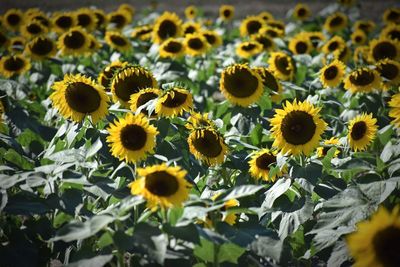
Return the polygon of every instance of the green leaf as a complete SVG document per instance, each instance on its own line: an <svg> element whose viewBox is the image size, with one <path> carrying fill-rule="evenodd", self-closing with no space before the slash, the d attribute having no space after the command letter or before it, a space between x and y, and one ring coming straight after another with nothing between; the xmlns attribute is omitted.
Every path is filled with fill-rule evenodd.
<svg viewBox="0 0 400 267"><path fill-rule="evenodd" d="M225 201L232 199L236 199L247 196L252 195L256 193L265 187L261 185L240 185L242 186L237 186L228 193L222 200Z"/></svg>
<svg viewBox="0 0 400 267"><path fill-rule="evenodd" d="M200 245L196 246L194 250L194 255L199 258L206 262L214 262L215 259L217 259L218 263L227 262L237 264L237 260L245 251L245 249L239 246L232 243L225 243L221 245L216 244L209 241L207 239L201 238Z"/></svg>
<svg viewBox="0 0 400 267"><path fill-rule="evenodd" d="M19 153L12 149L9 149L3 156L5 160L9 161L11 163L16 165L22 169L25 170L31 170L34 168L34 164L27 158L22 155L19 154Z"/></svg>
<svg viewBox="0 0 400 267"><path fill-rule="evenodd" d="M90 158L90 157L95 155L102 147L103 146L100 136L90 147L86 152L86 159Z"/></svg>
<svg viewBox="0 0 400 267"><path fill-rule="evenodd" d="M281 178L276 181L274 185L270 188L268 190L265 194L265 198L264 201L261 206L261 211L263 215L267 210L268 210L272 208L275 200L287 191L290 187L291 183L291 179L289 178Z"/></svg>
<svg viewBox="0 0 400 267"><path fill-rule="evenodd" d="M279 262L280 260L283 248L283 242L276 236L260 236L259 238L250 245L250 249L256 254L261 257L268 257L272 258L276 261Z"/></svg>
<svg viewBox="0 0 400 267"><path fill-rule="evenodd" d="M252 142L253 145L258 146L260 145L262 138L263 127L259 124L257 124L253 129L250 134L250 138Z"/></svg>
<svg viewBox="0 0 400 267"><path fill-rule="evenodd" d="M247 250L235 244L231 243L225 243L220 247L218 257L218 262L220 263L225 262L229 262L235 264L239 263L237 261L240 256Z"/></svg>

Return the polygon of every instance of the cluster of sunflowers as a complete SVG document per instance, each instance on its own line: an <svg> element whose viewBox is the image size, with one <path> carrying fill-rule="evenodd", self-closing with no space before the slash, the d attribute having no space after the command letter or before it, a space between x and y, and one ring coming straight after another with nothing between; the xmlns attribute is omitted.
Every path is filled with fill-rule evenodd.
<svg viewBox="0 0 400 267"><path fill-rule="evenodd" d="M227 190L235 187L239 176L248 183L270 189L280 179L291 179L295 164L303 168L328 159L332 166L343 160L370 152L377 157L382 153L378 135L380 130L393 127L392 135L398 139L400 124L400 8L386 9L379 25L370 20L354 20L355 1L338 1L327 15L313 16L308 4L298 4L288 12L288 21L279 20L266 10L239 21L234 19L235 8L229 5L221 5L218 18L214 21L203 16L201 9L191 5L185 9L185 22L174 12L135 14L135 8L125 3L110 13L94 8L81 8L76 11L47 13L36 8L26 10L10 9L0 17L0 77L33 86L25 78L46 68L62 70L64 76L50 80L50 89L37 95L44 104L49 99L51 104L46 115L47 124L57 127L71 121L83 128L92 128L105 135L108 151L119 163L132 167L133 177L127 184L132 195L142 196L151 212L164 214L169 210L182 207L199 187L200 177L224 174L224 180L207 192L208 205L222 202L202 218L196 218L196 224L213 230L219 221L234 225L250 215L241 212L239 197L226 198ZM361 223L358 230L346 239L357 266L397 266L400 259L388 245L400 241L400 220L398 207L391 214L381 206L372 219ZM177 159L169 159L157 148L166 142L171 143L184 139L184 146L170 146L182 155ZM200 167L203 173L196 178L187 176L191 168ZM157 68L165 68L179 76L172 80ZM0 115L11 113L4 101L0 101ZM244 162L248 168L231 168L238 161ZM64 63L79 67L64 71ZM177 135L169 136L165 124ZM248 130L239 130L247 124L251 125ZM378 107L368 107L369 103L377 103Z"/></svg>

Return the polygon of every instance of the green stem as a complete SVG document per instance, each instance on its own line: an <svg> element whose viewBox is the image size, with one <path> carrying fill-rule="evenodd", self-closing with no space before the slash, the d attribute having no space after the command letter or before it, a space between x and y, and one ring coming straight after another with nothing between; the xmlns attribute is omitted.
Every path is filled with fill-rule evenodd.
<svg viewBox="0 0 400 267"><path fill-rule="evenodd" d="M218 259L219 253L220 245L213 243L214 252L213 259L213 265L214 267L218 267L219 265L219 257Z"/></svg>

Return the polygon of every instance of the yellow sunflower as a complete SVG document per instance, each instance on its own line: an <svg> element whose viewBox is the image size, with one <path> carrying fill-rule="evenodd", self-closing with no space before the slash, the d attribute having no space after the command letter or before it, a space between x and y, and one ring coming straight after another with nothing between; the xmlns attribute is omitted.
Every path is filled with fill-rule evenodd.
<svg viewBox="0 0 400 267"><path fill-rule="evenodd" d="M348 132L348 136L347 136L350 147L355 151L361 151L366 150L368 146L373 140L376 136L377 130L378 128L376 124L377 120L371 116L373 114L367 114L363 113L363 114L357 116L349 121Z"/></svg>
<svg viewBox="0 0 400 267"><path fill-rule="evenodd" d="M122 10L128 12L129 12L130 16L133 17L135 13L136 9L135 11L135 7L130 4L124 3L125 4L121 4L118 8L118 10Z"/></svg>
<svg viewBox="0 0 400 267"><path fill-rule="evenodd" d="M376 70L362 67L352 71L344 80L344 88L354 93L365 92L370 92L374 89L379 89L381 84L381 79L378 72Z"/></svg>
<svg viewBox="0 0 400 267"><path fill-rule="evenodd" d="M222 45L222 39L220 35L215 31L209 30L202 30L201 33L206 39L209 45L213 47L217 47L221 45Z"/></svg>
<svg viewBox="0 0 400 267"><path fill-rule="evenodd" d="M188 198L189 192L191 185L185 178L187 172L178 166L173 167L163 164L161 165L155 165L144 168L138 168L137 173L137 179L128 185L131 190L131 194L143 196L147 201L147 206L154 211L159 207L163 209L179 206Z"/></svg>
<svg viewBox="0 0 400 267"><path fill-rule="evenodd" d="M38 36L43 35L47 33L48 29L44 26L38 21L36 20L32 20L34 21L28 21L28 22L21 25L20 30L21 34L28 39L31 39Z"/></svg>
<svg viewBox="0 0 400 267"><path fill-rule="evenodd" d="M263 28L265 25L265 21L261 18L257 16L248 16L248 17L244 19L241 23L240 28L240 35L243 36L249 36L253 34L257 34L261 28Z"/></svg>
<svg viewBox="0 0 400 267"><path fill-rule="evenodd" d="M369 47L364 45L365 46L359 46L355 48L353 56L353 61L356 63L361 64L359 63L364 63L368 62L369 54Z"/></svg>
<svg viewBox="0 0 400 267"><path fill-rule="evenodd" d="M0 60L0 73L3 77L8 78L9 78L15 75L18 75L26 73L31 67L30 63L24 56L20 55L10 55L6 56L3 56Z"/></svg>
<svg viewBox="0 0 400 267"><path fill-rule="evenodd" d="M328 54L332 53L336 51L341 51L346 47L346 43L344 39L341 37L337 35L334 36L322 46L322 52L326 54Z"/></svg>
<svg viewBox="0 0 400 267"><path fill-rule="evenodd" d="M272 71L276 77L280 79L285 81L294 79L293 78L295 73L295 70L296 66L294 61L289 55L284 52L272 52L268 60L269 68Z"/></svg>
<svg viewBox="0 0 400 267"><path fill-rule="evenodd" d="M376 62L383 59L387 58L395 60L400 60L400 42L398 41L393 40L389 39L381 38L379 39L375 39L371 41L369 45L370 47L370 53L369 57L371 62Z"/></svg>
<svg viewBox="0 0 400 267"><path fill-rule="evenodd" d="M262 52L263 50L263 45L256 41L247 41L241 43L236 46L236 54L241 57L244 58L249 58L254 56Z"/></svg>
<svg viewBox="0 0 400 267"><path fill-rule="evenodd" d="M192 20L197 17L198 13L198 10L196 6L192 5L191 5L187 7L186 7L184 12L187 19Z"/></svg>
<svg viewBox="0 0 400 267"><path fill-rule="evenodd" d="M333 147L337 148L336 149L333 156L336 157L340 154L340 148L338 148L338 147L340 143L339 139L335 137L331 137L330 139L325 140L323 146L318 147L317 150L317 156L320 158L325 157L330 149Z"/></svg>
<svg viewBox="0 0 400 267"><path fill-rule="evenodd" d="M283 91L282 86L279 81L268 68L264 67L257 67L252 69L257 72L260 76L262 80L263 84L263 86L268 88L271 92L270 96L272 101L277 102L281 101Z"/></svg>
<svg viewBox="0 0 400 267"><path fill-rule="evenodd" d="M135 112L142 106L146 104L150 101L158 98L161 94L162 93L160 89L156 88L145 88L147 89L143 89L136 93L132 95L131 94L131 98L129 102L130 106L130 109L134 112ZM149 113L147 109L143 109L142 108L141 113L147 116ZM152 117L157 116L157 114L154 109L150 115Z"/></svg>
<svg viewBox="0 0 400 267"><path fill-rule="evenodd" d="M351 35L351 40L353 45L364 45L366 42L368 38L365 32L361 30L355 30Z"/></svg>
<svg viewBox="0 0 400 267"><path fill-rule="evenodd" d="M41 60L49 58L55 55L57 51L56 46L56 45L53 41L53 40L48 37L44 36L45 37L37 37L32 40L26 45L25 50L25 51L32 59L37 60Z"/></svg>
<svg viewBox="0 0 400 267"><path fill-rule="evenodd" d="M21 10L17 9L9 9L3 16L3 23L6 29L7 29L11 31L18 31L20 26L23 24L24 20L24 15Z"/></svg>
<svg viewBox="0 0 400 267"><path fill-rule="evenodd" d="M293 11L293 13L292 15L294 19L302 21L307 19L310 17L311 13L309 6L305 4L300 3L296 5Z"/></svg>
<svg viewBox="0 0 400 267"><path fill-rule="evenodd" d="M112 28L120 30L122 29L131 22L132 18L130 13L128 11L121 9L119 9L119 10L111 12L108 15L107 20L112 26Z"/></svg>
<svg viewBox="0 0 400 267"><path fill-rule="evenodd" d="M193 112L193 110L190 114L189 118L187 120L187 124L186 122L185 127L189 130L195 130L205 128L211 128L209 127L216 129L216 126L214 122L209 118L209 114L208 113L200 114L202 113Z"/></svg>
<svg viewBox="0 0 400 267"><path fill-rule="evenodd" d="M80 74L74 75L67 73L62 81L55 82L52 86L53 92L50 96L54 107L58 109L60 113L63 117L80 123L86 115L89 115L94 123L103 118L108 114L108 104L107 106L108 97L105 92L104 87L96 83L91 79Z"/></svg>
<svg viewBox="0 0 400 267"><path fill-rule="evenodd" d="M74 13L66 12L64 13L59 13L55 15L54 16L52 20L53 28L54 31L60 34L61 34L73 27L75 27L77 24L77 19Z"/></svg>
<svg viewBox="0 0 400 267"><path fill-rule="evenodd" d="M8 46L10 41L6 34L4 33L0 30L0 49L5 48Z"/></svg>
<svg viewBox="0 0 400 267"><path fill-rule="evenodd" d="M230 5L221 5L219 9L219 18L223 21L229 21L233 18L235 9L234 6Z"/></svg>
<svg viewBox="0 0 400 267"><path fill-rule="evenodd" d="M284 22L280 20L268 20L270 21L266 21L266 26L268 26L281 31L282 35L280 36L284 36L285 34L285 27L286 27Z"/></svg>
<svg viewBox="0 0 400 267"><path fill-rule="evenodd" d="M128 101L129 101L132 94L139 92L139 90L147 88L158 88L157 82L154 77L152 73L144 68L139 66L127 66L117 70L116 74L114 74L111 83L111 91L113 95L113 99L116 103L118 100L124 107L129 107Z"/></svg>
<svg viewBox="0 0 400 267"><path fill-rule="evenodd" d="M277 153L266 148L265 149L261 149L255 152L252 156L249 162L250 170L249 168L250 175L256 179L262 179L268 182L275 182L276 178L282 175L284 171L283 168L277 173L271 177L269 177L269 173L271 169L271 165L275 165L277 161L276 157Z"/></svg>
<svg viewBox="0 0 400 267"><path fill-rule="evenodd" d="M69 55L78 56L83 54L89 49L90 45L90 39L88 35L85 30L84 30L80 27L74 27L69 30L60 36L57 43L57 46L62 55Z"/></svg>
<svg viewBox="0 0 400 267"><path fill-rule="evenodd" d="M269 36L265 34L257 33L259 34L253 34L251 37L251 39L261 44L264 51L274 51L275 49L275 44L272 38Z"/></svg>
<svg viewBox="0 0 400 267"><path fill-rule="evenodd" d="M194 33L196 34L187 34L183 42L186 49L185 52L189 55L194 56L198 56L204 54L209 50L210 46L207 41L207 40L203 35L199 33Z"/></svg>
<svg viewBox="0 0 400 267"><path fill-rule="evenodd" d="M15 36L11 38L10 38L8 47L8 51L9 51L16 54L21 53L24 49L26 44L26 40L24 37L20 36Z"/></svg>
<svg viewBox="0 0 400 267"><path fill-rule="evenodd" d="M134 38L138 38L143 41L150 40L152 35L153 30L153 26L148 24L146 25L137 26L136 29L135 27L131 33L131 37Z"/></svg>
<svg viewBox="0 0 400 267"><path fill-rule="evenodd" d="M359 267L372 266L376 267L395 266L400 266L400 258L398 252L398 241L400 238L400 207L396 206L391 213L385 208L382 205L372 216L370 220L366 220L358 223L356 232L350 234L347 238L347 245L350 253L355 260L354 267Z"/></svg>
<svg viewBox="0 0 400 267"><path fill-rule="evenodd" d="M194 155L195 158L204 162L209 166L213 166L221 164L224 162L227 151L227 146L225 143L224 139L219 132L209 126L208 128L201 128L191 131L191 132L187 140L189 147L190 152Z"/></svg>
<svg viewBox="0 0 400 267"><path fill-rule="evenodd" d="M263 11L259 13L258 16L265 21L269 21L274 20L274 16L269 12L267 11Z"/></svg>
<svg viewBox="0 0 400 267"><path fill-rule="evenodd" d="M400 41L400 25L391 24L382 29L380 36L383 39L388 39Z"/></svg>
<svg viewBox="0 0 400 267"><path fill-rule="evenodd" d="M159 53L160 57L165 58L177 58L183 56L185 53L185 47L182 41L178 39L170 38L169 38L160 45L159 49Z"/></svg>
<svg viewBox="0 0 400 267"><path fill-rule="evenodd" d="M344 13L340 12L335 12L337 13L332 14L326 18L324 25L324 29L330 33L332 33L340 31L346 27L348 23L348 18Z"/></svg>
<svg viewBox="0 0 400 267"><path fill-rule="evenodd" d="M102 29L104 29L108 23L108 19L107 16L103 10L99 9L93 9L92 11L96 18L96 28L97 30Z"/></svg>
<svg viewBox="0 0 400 267"><path fill-rule="evenodd" d="M153 37L153 41L158 44L161 43L167 39L171 37L173 38L180 37L182 34L182 22L180 18L174 13L168 12L164 12L162 15L157 18L154 24Z"/></svg>
<svg viewBox="0 0 400 267"><path fill-rule="evenodd" d="M229 200L224 202L224 206L221 209L223 213L222 221L223 221L230 225L234 225L236 223L237 217L236 212L234 211L230 211L230 208L238 207L240 204L240 202L236 199L231 199Z"/></svg>
<svg viewBox="0 0 400 267"><path fill-rule="evenodd" d="M325 35L321 32L320 31L316 31L314 32L306 32L303 34L307 35L312 44L314 48L315 49L319 47L325 40L326 39Z"/></svg>
<svg viewBox="0 0 400 267"><path fill-rule="evenodd" d="M74 12L77 19L77 25L83 28L89 32L93 31L96 28L97 24L97 18L93 11L91 9L87 8L81 8Z"/></svg>
<svg viewBox="0 0 400 267"><path fill-rule="evenodd" d="M193 107L193 97L191 93L187 90L183 88L179 87L173 87L163 92L158 99L156 104L155 111L158 115L166 117L173 117L182 115L184 111L190 111Z"/></svg>
<svg viewBox="0 0 400 267"><path fill-rule="evenodd" d="M300 33L293 37L289 42L289 49L292 53L296 55L299 54L308 54L312 51L313 47L313 46L310 40L306 34L302 33Z"/></svg>
<svg viewBox="0 0 400 267"><path fill-rule="evenodd" d="M224 69L221 75L220 84L220 89L222 93L231 103L245 107L249 106L259 100L263 93L263 85L262 80L260 76L257 72L252 70L248 65L242 64L235 64Z"/></svg>
<svg viewBox="0 0 400 267"><path fill-rule="evenodd" d="M191 34L195 33L199 33L202 29L202 28L201 24L197 22L190 21L185 23L182 26L183 35Z"/></svg>
<svg viewBox="0 0 400 267"><path fill-rule="evenodd" d="M391 97L391 99L388 104L389 104L390 109L389 112L389 116L394 119L390 122L398 128L400 128L400 93L397 93Z"/></svg>
<svg viewBox="0 0 400 267"><path fill-rule="evenodd" d="M260 29L259 34L264 35L262 36L267 36L271 38L283 37L284 33L283 31L277 28L275 28L271 26L265 26Z"/></svg>
<svg viewBox="0 0 400 267"><path fill-rule="evenodd" d="M104 38L106 42L111 48L121 52L130 50L132 47L130 41L121 33L117 31L107 31Z"/></svg>
<svg viewBox="0 0 400 267"><path fill-rule="evenodd" d="M35 20L39 22L47 29L51 28L52 24L52 22L48 16L43 12L41 11L37 11L39 12L35 12L32 14L25 14L25 21L35 21Z"/></svg>
<svg viewBox="0 0 400 267"><path fill-rule="evenodd" d="M328 65L326 65L321 69L319 78L324 88L331 87L329 88L334 88L338 86L339 86L343 79L345 74L346 66L344 63L336 59L333 61Z"/></svg>
<svg viewBox="0 0 400 267"><path fill-rule="evenodd" d="M270 121L272 127L271 130L271 134L274 139L273 146L279 148L284 154L287 153L294 155L303 154L307 156L318 146L321 136L325 130L327 125L319 116L320 108L315 107L307 101L303 102L297 102L295 99L293 103L286 101L286 106L283 106L283 109L275 109L276 113Z"/></svg>
<svg viewBox="0 0 400 267"><path fill-rule="evenodd" d="M383 18L382 18L386 25L387 24L399 24L400 22L400 8L396 7L394 7L386 9L383 15Z"/></svg>
<svg viewBox="0 0 400 267"><path fill-rule="evenodd" d="M372 32L376 26L374 22L370 20L357 20L354 25L354 31L361 30L366 34L368 34Z"/></svg>
<svg viewBox="0 0 400 267"><path fill-rule="evenodd" d="M88 34L89 40L90 40L90 44L87 52L86 55L90 55L97 52L102 46L102 45L98 40L93 34Z"/></svg>
<svg viewBox="0 0 400 267"><path fill-rule="evenodd" d="M146 158L148 154L152 153L156 144L156 137L158 133L157 129L154 126L150 125L148 119L141 114L135 115L128 113L125 117L115 121L107 129L108 133L107 142L109 143L111 154L120 160L125 160L126 162L133 163L137 162Z"/></svg>
<svg viewBox="0 0 400 267"><path fill-rule="evenodd" d="M103 69L99 74L98 79L97 78L98 83L104 87L106 91L110 91L110 84L114 75L115 74L116 74L119 69L124 67L127 66L128 62L125 62L115 61L113 62L112 62Z"/></svg>
<svg viewBox="0 0 400 267"><path fill-rule="evenodd" d="M400 85L400 63L397 61L389 59L385 59L380 61L376 64L376 69L380 75L382 79L383 90L389 90L392 86L396 86Z"/></svg>

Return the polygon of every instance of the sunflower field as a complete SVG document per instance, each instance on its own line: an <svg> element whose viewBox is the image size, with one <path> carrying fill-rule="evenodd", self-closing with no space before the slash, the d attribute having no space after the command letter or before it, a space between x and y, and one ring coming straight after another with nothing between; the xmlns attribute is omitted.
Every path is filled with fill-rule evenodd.
<svg viewBox="0 0 400 267"><path fill-rule="evenodd" d="M285 18L278 18L266 8L244 18L238 17L232 5L223 5L212 16L196 6L187 6L183 14L173 10L160 12L153 7L137 10L130 4L123 4L113 10L90 7L52 12L37 8L8 10L0 16L0 267L50 266L92 267L105 266L358 266L400 266L400 8L394 6L379 14L379 21L365 19L359 11L363 1L341 0L313 13L307 4L293 3Z"/></svg>

